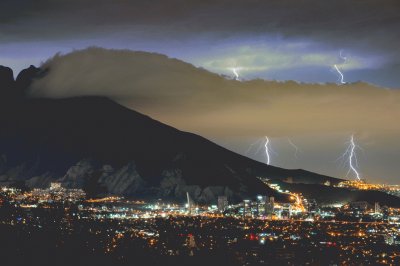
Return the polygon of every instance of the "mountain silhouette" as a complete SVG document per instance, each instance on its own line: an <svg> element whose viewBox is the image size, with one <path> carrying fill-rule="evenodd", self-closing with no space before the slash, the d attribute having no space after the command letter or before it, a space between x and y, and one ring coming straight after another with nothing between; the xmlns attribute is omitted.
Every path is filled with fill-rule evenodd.
<svg viewBox="0 0 400 266"><path fill-rule="evenodd" d="M15 82L9 68L0 67L0 91L1 95L0 118L1 127L0 136L0 184L5 185L23 181L30 187L46 187L49 183L56 180L69 187L89 188L90 192L109 193L129 197L178 200L184 200L187 191L193 199L200 203L216 202L217 196L226 195L232 201L237 201L260 194L286 199L286 195L277 193L258 179L265 178L304 184L321 185L328 181L333 185L342 180L302 170L289 170L263 164L228 150L200 136L178 130L125 107L105 97L80 97L61 99L31 98L24 96L31 81L45 72L32 66L20 73ZM382 193L381 197L390 196Z"/></svg>

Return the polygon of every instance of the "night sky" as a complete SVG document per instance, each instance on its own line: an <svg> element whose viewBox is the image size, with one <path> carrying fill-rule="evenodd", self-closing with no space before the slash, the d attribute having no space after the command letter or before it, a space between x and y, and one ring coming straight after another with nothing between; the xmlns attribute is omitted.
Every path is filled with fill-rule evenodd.
<svg viewBox="0 0 400 266"><path fill-rule="evenodd" d="M1 0L0 5L0 64L12 67L16 73L31 64L50 66L50 75L34 84L32 94L54 97L81 95L107 95L132 108L178 128L200 134L228 148L261 161L265 161L262 147L264 136L269 135L273 151L271 164L288 168L302 168L344 178L349 167L338 158L346 149L346 143L352 134L362 149L358 150L359 169L363 176L373 181L397 183L400 171L400 145L399 141L400 95L400 3L395 0L349 0L327 1L315 0L243 1L203 0L184 1L60 0ZM125 49L163 54L180 60L171 60L158 54L145 54L96 48L84 49L91 46L113 49ZM340 84L340 75L334 65L343 73L344 86ZM236 82L233 68L240 77Z"/></svg>

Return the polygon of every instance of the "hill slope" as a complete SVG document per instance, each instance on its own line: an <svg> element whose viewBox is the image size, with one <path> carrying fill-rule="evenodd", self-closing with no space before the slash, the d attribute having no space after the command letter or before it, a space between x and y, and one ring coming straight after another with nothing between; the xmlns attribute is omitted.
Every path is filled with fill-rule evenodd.
<svg viewBox="0 0 400 266"><path fill-rule="evenodd" d="M288 170L266 165L234 153L211 142L197 135L180 131L120 105L104 97L84 97L64 99L30 99L21 97L29 83L41 71L32 67L19 74L15 83L7 68L0 69L0 92L2 96L0 107L0 155L0 184L9 184L16 181L25 181L29 187L45 187L50 181L58 180L71 187L84 187L95 193L106 193L147 198L167 198L177 200L183 199L187 191L198 202L215 202L218 195L227 195L230 199L235 201L258 194L270 195L279 198L284 198L256 178L261 177L283 180L289 177L296 183L313 184L322 184L328 180L333 184L338 183L338 179L301 170Z"/></svg>
<svg viewBox="0 0 400 266"><path fill-rule="evenodd" d="M3 129L0 133L0 148L4 155L2 168L9 172L3 172L2 181L13 179L26 179L31 186L44 186L51 180L43 177L59 178L68 185L78 187L83 185L85 177L97 171L101 180L111 192L125 195L144 194L148 193L147 189L165 186L167 190L174 190L176 186L192 186L182 190L192 190L193 194L205 193L203 189L218 190L217 194L237 194L242 196L273 193L254 177L259 176L283 179L290 176L297 180L314 179L316 183L335 179L300 170L287 170L265 165L229 151L199 136L179 131L119 105L108 99L99 97L83 97L57 100L45 99L35 99L27 100L10 107L0 115ZM181 190L178 194L185 193Z"/></svg>

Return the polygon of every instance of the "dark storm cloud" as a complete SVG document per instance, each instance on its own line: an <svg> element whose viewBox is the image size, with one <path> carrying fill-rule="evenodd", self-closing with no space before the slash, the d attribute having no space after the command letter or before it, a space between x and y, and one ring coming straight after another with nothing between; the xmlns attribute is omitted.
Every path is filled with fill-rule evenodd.
<svg viewBox="0 0 400 266"><path fill-rule="evenodd" d="M341 69L345 70L349 81L366 80L384 87L399 88L400 78L395 72L397 68L392 69L400 60L400 50L396 48L400 40L400 5L397 0L342 0L334 1L312 0L281 0L277 1L237 0L148 0L144 1L112 0L2 0L0 4L0 64L8 63L15 71L33 63L39 63L59 51L64 53L94 45L109 48L155 51L184 60L218 73L228 74L229 68L237 66L242 67L244 78L280 79L285 80L293 79L304 82L336 82L336 74L330 70L334 64L342 64ZM282 53L293 56L285 64L296 61L296 68L275 69L270 58L279 57ZM310 56L318 56L328 59L315 65L310 60ZM344 50L349 60L344 63L337 58L340 50ZM305 75L301 74L306 68L317 70L314 79L308 71ZM284 46L287 51L278 51ZM265 66L258 67L265 61ZM305 44L305 48L298 47ZM256 60L249 60L252 56Z"/></svg>
<svg viewBox="0 0 400 266"><path fill-rule="evenodd" d="M203 34L208 35L211 39L250 34L265 35L276 34L285 37L311 39L329 44L354 45L363 48L383 50L395 47L400 41L400 5L397 0L371 1L346 0L332 1L310 0L290 0L268 1L246 0L210 0L173 0L169 1L161 0L129 1L116 0L112 1L104 0L3 0L0 4L1 41L56 38L68 38L72 36L96 36L100 34L134 34L149 37L183 38Z"/></svg>

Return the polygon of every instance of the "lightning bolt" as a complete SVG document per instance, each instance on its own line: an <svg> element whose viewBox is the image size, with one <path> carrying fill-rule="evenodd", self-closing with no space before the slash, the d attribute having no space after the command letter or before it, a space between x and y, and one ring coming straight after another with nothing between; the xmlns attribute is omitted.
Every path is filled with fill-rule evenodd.
<svg viewBox="0 0 400 266"><path fill-rule="evenodd" d="M270 145L270 141L268 137L266 135L265 138L261 138L256 141L257 142L252 143L246 151L245 153L246 155L253 149L254 145L258 145L258 147L256 151L254 152L255 156L257 154L264 148L266 159L266 164L269 165L270 165L271 157L272 154L278 155L272 148Z"/></svg>
<svg viewBox="0 0 400 266"><path fill-rule="evenodd" d="M295 149L294 158L295 156L295 161L299 160L298 159L298 153L301 152L300 148L296 145L294 144L290 138L288 138L288 143Z"/></svg>
<svg viewBox="0 0 400 266"><path fill-rule="evenodd" d="M340 76L340 83L342 84L346 84L346 82L344 82L344 75L343 74L339 69L335 63L334 67L336 71L337 71Z"/></svg>
<svg viewBox="0 0 400 266"><path fill-rule="evenodd" d="M240 80L239 77L239 73L238 72L239 68L233 68L231 69L235 77L236 78L234 79L239 81Z"/></svg>
<svg viewBox="0 0 400 266"><path fill-rule="evenodd" d="M357 171L358 165L358 161L356 151L357 148L362 149L355 143L354 136L355 135L351 135L350 140L347 142L348 146L345 151L339 158L343 159L347 158L348 163L349 167L346 177L351 173L352 171L358 181L361 180L361 176L358 170Z"/></svg>
<svg viewBox="0 0 400 266"><path fill-rule="evenodd" d="M265 138L266 140L264 146L265 147L266 161L267 165L270 165L270 151L269 142L270 142L268 137L266 135Z"/></svg>
<svg viewBox="0 0 400 266"><path fill-rule="evenodd" d="M341 84L346 84L346 82L344 80L344 76L342 72L335 63L334 66L335 69L338 73L340 77L339 81L340 81ZM343 56L343 50L340 50L339 55L340 58L343 59L343 63L341 64L345 64L347 60L347 57Z"/></svg>
<svg viewBox="0 0 400 266"><path fill-rule="evenodd" d="M350 141L350 147L349 164L350 168L354 173L359 181L360 179L361 181L360 175L356 168L355 168L353 164L353 160L355 160L356 166L358 166L358 163L355 151L356 146L357 147L354 141L354 135L352 135Z"/></svg>

